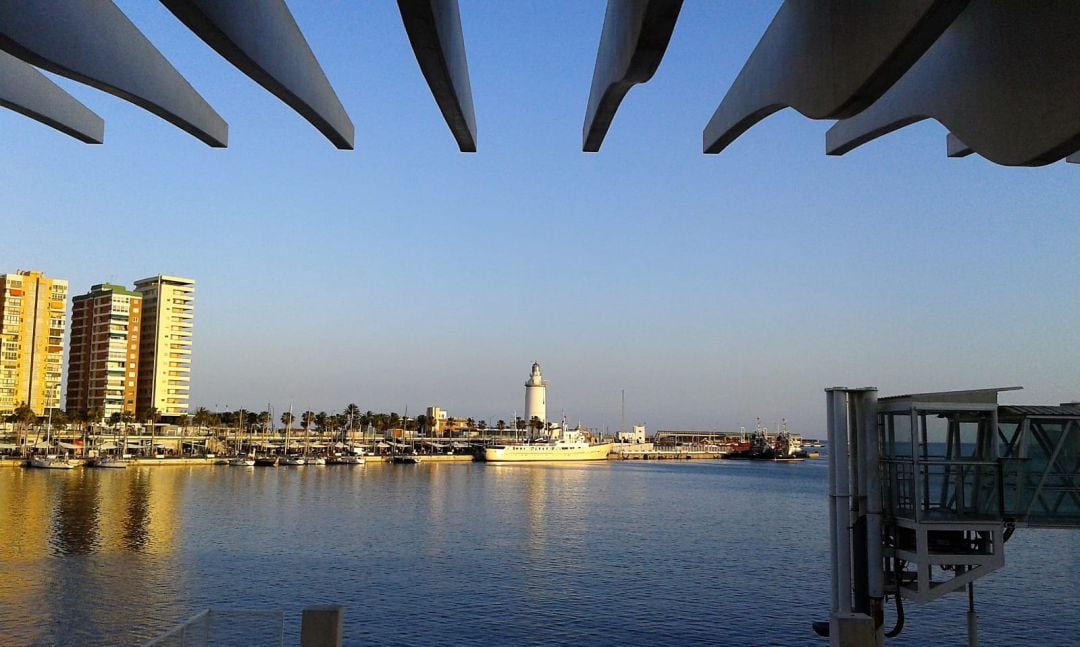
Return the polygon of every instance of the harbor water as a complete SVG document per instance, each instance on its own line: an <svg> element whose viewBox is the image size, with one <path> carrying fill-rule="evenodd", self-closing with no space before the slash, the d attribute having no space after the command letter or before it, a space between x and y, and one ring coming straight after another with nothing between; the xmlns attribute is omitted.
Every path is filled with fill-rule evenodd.
<svg viewBox="0 0 1080 647"><path fill-rule="evenodd" d="M140 645L205 608L285 610L286 644L298 644L300 610L310 605L337 604L344 608L345 644L452 645L550 644L691 645L828 645L810 631L811 622L828 618L829 580L825 460L793 464L710 461L500 465L483 463L272 468L154 466L112 470L0 470L0 645ZM1019 529L1007 545L1005 569L975 583L982 645L1076 645L1080 631L1080 532ZM907 604L906 629L890 645L965 644L966 594L922 606Z"/></svg>

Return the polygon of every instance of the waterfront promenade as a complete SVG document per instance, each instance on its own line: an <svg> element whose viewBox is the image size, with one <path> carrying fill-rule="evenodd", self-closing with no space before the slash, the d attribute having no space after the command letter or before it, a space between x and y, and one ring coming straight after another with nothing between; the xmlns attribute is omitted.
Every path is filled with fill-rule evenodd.
<svg viewBox="0 0 1080 647"><path fill-rule="evenodd" d="M626 451L609 453L608 460L653 461L714 460L727 460L727 454L722 452L678 449L653 449L639 452ZM215 457L164 457L160 458L150 457L128 458L129 463L134 466L223 466L227 459ZM421 454L422 462L447 463L470 463L481 459L472 454ZM9 456L0 458L0 467L25 467L25 458ZM365 455L365 464L389 464L393 456L389 455ZM85 464L87 459L73 459L80 464ZM812 460L818 456L813 454Z"/></svg>
<svg viewBox="0 0 1080 647"><path fill-rule="evenodd" d="M280 456L287 453L320 456L340 454L362 453L367 461L390 460L394 454L415 453L426 462L468 462L481 455L485 447L492 445L515 445L525 441L522 433L482 434L478 432L451 437L403 436L390 433L370 434L357 431L333 433L276 430L269 433L246 433L235 428L191 429L170 427L156 433L125 432L121 430L91 433L83 431L32 429L0 436L0 467L17 464L29 454L61 454L81 464L98 456L122 454L134 465L215 465L239 454L266 456ZM747 436L740 434L718 434L714 432L696 432L692 442L676 442L688 439L667 433L668 445L651 442L629 443L614 443L608 460L723 460L734 450L746 446Z"/></svg>

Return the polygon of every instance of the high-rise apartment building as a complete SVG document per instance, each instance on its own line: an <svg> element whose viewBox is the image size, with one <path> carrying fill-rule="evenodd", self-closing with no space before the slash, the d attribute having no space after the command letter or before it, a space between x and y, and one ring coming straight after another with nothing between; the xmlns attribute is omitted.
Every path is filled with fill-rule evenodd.
<svg viewBox="0 0 1080 647"><path fill-rule="evenodd" d="M51 279L36 271L18 271L13 274L0 274L0 415L8 415L25 402L37 415L44 415L48 409L59 407L63 362L63 338L65 330L68 284L66 280Z"/></svg>
<svg viewBox="0 0 1080 647"><path fill-rule="evenodd" d="M141 328L142 296L138 293L116 285L106 283L92 286L89 293L73 297L69 349L67 386L65 407L68 412L95 412L107 420L114 413L135 414Z"/></svg>
<svg viewBox="0 0 1080 647"><path fill-rule="evenodd" d="M136 290L142 297L142 313L136 401L136 417L143 421L154 408L164 416L179 416L188 412L194 297L194 280L171 276L159 275L134 282Z"/></svg>

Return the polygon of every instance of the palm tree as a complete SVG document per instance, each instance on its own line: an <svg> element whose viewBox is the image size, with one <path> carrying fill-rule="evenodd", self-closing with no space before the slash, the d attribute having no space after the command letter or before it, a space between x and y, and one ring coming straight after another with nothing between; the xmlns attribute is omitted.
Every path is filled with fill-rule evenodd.
<svg viewBox="0 0 1080 647"><path fill-rule="evenodd" d="M62 429L65 429L69 421L69 417L62 409L52 409L51 424L55 427Z"/></svg>
<svg viewBox="0 0 1080 647"><path fill-rule="evenodd" d="M27 427L35 422L37 418L32 409L24 402L16 408L12 414L8 416L7 420L15 424L17 429L22 428L22 442L25 444L27 433ZM17 438L20 436L17 432Z"/></svg>
<svg viewBox="0 0 1080 647"><path fill-rule="evenodd" d="M195 412L193 421L196 426L202 428L208 427L212 425L214 420L214 416L206 407L199 407Z"/></svg>
<svg viewBox="0 0 1080 647"><path fill-rule="evenodd" d="M189 423L189 416L186 414L182 414L177 418L176 423L180 428L180 443L179 447L180 451L180 457L184 458L184 438L186 429Z"/></svg>
<svg viewBox="0 0 1080 647"><path fill-rule="evenodd" d="M285 411L287 412L283 412L280 419L283 425L287 427L291 425L295 420L295 416L289 411Z"/></svg>
<svg viewBox="0 0 1080 647"><path fill-rule="evenodd" d="M315 414L313 411L307 410L301 414L300 421L300 425L304 432L304 436L305 448L311 440L310 436L314 422Z"/></svg>
<svg viewBox="0 0 1080 647"><path fill-rule="evenodd" d="M350 403L345 408L343 412L346 419L351 418L355 426L358 422L362 414L358 406L354 403Z"/></svg>
<svg viewBox="0 0 1080 647"><path fill-rule="evenodd" d="M123 411L119 413L119 422L122 424L125 438L126 438L128 425L135 421L135 415L132 413L127 411ZM155 450L151 445L151 451Z"/></svg>

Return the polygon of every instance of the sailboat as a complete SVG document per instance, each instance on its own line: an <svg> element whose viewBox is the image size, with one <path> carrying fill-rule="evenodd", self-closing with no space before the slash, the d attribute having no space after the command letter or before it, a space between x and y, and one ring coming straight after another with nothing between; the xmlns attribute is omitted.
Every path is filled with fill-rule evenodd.
<svg viewBox="0 0 1080 647"><path fill-rule="evenodd" d="M113 441L112 448L118 453L115 456L106 454L103 455L99 454L97 458L88 462L87 466L93 467L110 468L118 468L123 469L128 467L129 462L122 457L123 451L120 447L115 428L113 428Z"/></svg>
<svg viewBox="0 0 1080 647"><path fill-rule="evenodd" d="M255 465L275 467L278 465L278 457L270 452L269 432L273 430L273 407L268 403L267 408L268 417L267 422L263 427L263 454L254 456Z"/></svg>
<svg viewBox="0 0 1080 647"><path fill-rule="evenodd" d="M237 454L227 462L231 466L238 466L247 467L254 466L256 462L253 456L249 453L242 453L243 433L243 421L244 409L240 410L240 420L237 433Z"/></svg>
<svg viewBox="0 0 1080 647"><path fill-rule="evenodd" d="M288 453L289 449L289 442L292 418L292 408L290 404L288 422L286 426L285 437L285 455L281 457L279 464L286 466L300 466L306 463L304 456L300 455L293 455Z"/></svg>
<svg viewBox="0 0 1080 647"><path fill-rule="evenodd" d="M326 465L326 458L317 454L309 454L309 450L311 443L311 429L312 419L308 416L304 421L303 429L305 433L304 448L302 455L306 465Z"/></svg>
<svg viewBox="0 0 1080 647"><path fill-rule="evenodd" d="M335 446L335 450L326 459L328 464L364 464L364 460L361 449L360 454L354 453L351 446L347 441L351 440L352 432L353 415L350 410L346 428L340 433L342 434Z"/></svg>
<svg viewBox="0 0 1080 647"><path fill-rule="evenodd" d="M25 464L29 467L47 469L72 469L77 465L65 457L47 453L51 447L51 416L52 412L50 408L47 423L46 456L31 456Z"/></svg>
<svg viewBox="0 0 1080 647"><path fill-rule="evenodd" d="M87 464L90 466L104 468L127 468L129 464L127 460L116 456L102 456Z"/></svg>

